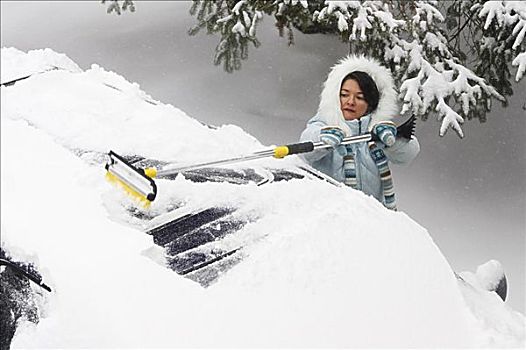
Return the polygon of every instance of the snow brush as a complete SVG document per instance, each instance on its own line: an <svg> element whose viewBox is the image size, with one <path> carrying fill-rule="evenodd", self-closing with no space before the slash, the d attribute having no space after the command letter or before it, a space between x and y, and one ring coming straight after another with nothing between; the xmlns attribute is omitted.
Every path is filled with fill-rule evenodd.
<svg viewBox="0 0 526 350"><path fill-rule="evenodd" d="M272 157L280 159L290 155L313 152L311 151L331 148L332 146L322 142L310 142L306 142L283 145L260 151L247 155L175 168L167 167L162 169L150 168L141 169L136 167L113 151L108 152L109 159L105 167L107 171L106 177L109 181L117 184L122 188L132 197L136 199L146 207L157 197L157 187L153 179L174 175L183 172L213 166L231 164L263 158ZM413 116L408 120L397 128L397 137L403 137L409 140L414 133L415 125L415 117ZM363 135L347 137L342 140L341 145L347 145L361 142L378 141L378 137L373 133L368 133Z"/></svg>

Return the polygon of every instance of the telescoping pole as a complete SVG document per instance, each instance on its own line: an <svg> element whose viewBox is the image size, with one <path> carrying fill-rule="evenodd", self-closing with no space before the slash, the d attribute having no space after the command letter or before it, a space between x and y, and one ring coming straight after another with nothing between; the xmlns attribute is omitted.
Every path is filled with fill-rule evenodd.
<svg viewBox="0 0 526 350"><path fill-rule="evenodd" d="M191 165L183 167L162 169L156 172L156 177L159 177L173 175L181 172L193 170L201 168L219 165L223 165L269 157L282 158L291 155L311 152L315 150L328 149L332 147L332 146L320 141L321 142L309 142L297 143L279 146L274 148L260 151L247 155L226 159ZM371 133L362 135L344 138L341 144L344 145L361 142L366 142L372 139Z"/></svg>

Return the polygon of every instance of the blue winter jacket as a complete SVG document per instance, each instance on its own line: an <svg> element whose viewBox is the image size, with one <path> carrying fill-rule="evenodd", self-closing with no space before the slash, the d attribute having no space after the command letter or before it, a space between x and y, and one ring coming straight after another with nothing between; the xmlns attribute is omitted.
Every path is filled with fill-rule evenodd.
<svg viewBox="0 0 526 350"><path fill-rule="evenodd" d="M347 147L351 146L356 165L357 188L366 194L371 195L384 204L382 183L379 175L379 171L375 162L371 156L367 142L361 142L347 146L340 146L335 149L325 149L316 151L302 155L302 158L316 169L330 176L340 182L344 182L343 158L347 153ZM413 160L419 152L420 148L417 138L413 136L411 140L402 138L398 138L394 145L390 147L385 147L384 143L378 142L378 147L383 149L389 161L396 164L407 164ZM301 141L307 141L318 142L321 128L328 126L323 118L316 116L307 122L307 126L301 135ZM355 136L368 133L369 125L371 118L368 114L359 119L345 122L350 128L351 134L346 136Z"/></svg>

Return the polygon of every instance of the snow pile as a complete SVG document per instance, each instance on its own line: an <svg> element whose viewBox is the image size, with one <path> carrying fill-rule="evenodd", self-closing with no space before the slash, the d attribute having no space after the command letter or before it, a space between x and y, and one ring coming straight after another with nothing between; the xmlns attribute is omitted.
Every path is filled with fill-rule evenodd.
<svg viewBox="0 0 526 350"><path fill-rule="evenodd" d="M244 227L242 234L260 237L259 242L248 248L247 257L206 290L150 259L153 243L145 233L122 224L108 213L102 201L115 191L104 179L104 168L84 161L70 150L106 152L111 147L124 154L139 154L153 158L186 162L242 153L262 145L234 125L211 130L171 106L155 103L135 85L113 73L94 67L86 72L53 71L37 75L2 90L1 167L1 192L2 206L2 240L38 258L44 279L53 288L39 325L25 324L17 333L12 346L28 348L201 347L296 347L414 347L519 346L524 344L524 317L497 300L486 306L487 296L468 283L460 288L452 270L425 230L404 214L388 211L373 199L351 189L332 186L322 181L305 180L271 183L263 186L216 183L193 183L179 176L175 181L159 181L159 204L172 199L193 206L236 205L260 218ZM294 161L267 160L265 164L290 166Z"/></svg>
<svg viewBox="0 0 526 350"><path fill-rule="evenodd" d="M460 273L459 285L469 307L475 316L478 327L484 331L480 333L480 343L498 347L517 347L522 344L523 347L526 328L525 320L523 315L510 309L507 305L503 304L501 299L495 293L491 291L496 289L499 282L504 275L503 269L501 265L498 261L492 260L478 267L475 273L467 271ZM517 340L522 338L522 343Z"/></svg>
<svg viewBox="0 0 526 350"><path fill-rule="evenodd" d="M56 69L61 69L73 72L80 72L81 70L76 63L69 59L66 55L57 53L50 49L32 50L26 53L15 48L2 48L1 67L1 82L2 84L34 74Z"/></svg>
<svg viewBox="0 0 526 350"><path fill-rule="evenodd" d="M482 265L478 266L475 275L476 279L481 289L491 290L495 290L500 280L505 276L504 271L502 265L497 260L492 260Z"/></svg>

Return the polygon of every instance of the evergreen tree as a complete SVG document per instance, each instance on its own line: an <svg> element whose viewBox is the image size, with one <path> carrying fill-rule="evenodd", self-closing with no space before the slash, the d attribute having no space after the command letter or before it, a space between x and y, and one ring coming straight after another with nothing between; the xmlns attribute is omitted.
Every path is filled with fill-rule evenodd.
<svg viewBox="0 0 526 350"><path fill-rule="evenodd" d="M240 69L242 60L247 59L249 44L257 48L260 44L257 38L257 24L266 16L273 16L280 35L286 35L289 45L294 44L294 29L306 34L321 33L338 36L349 45L349 52L365 54L376 58L392 70L403 104L402 113L410 113L424 120L435 112L441 121L440 136L444 135L450 127L463 137L461 125L465 119L477 118L483 122L494 98L506 105L506 98L513 94L511 70L516 68L515 81L521 80L526 69L526 2L515 1L459 0L444 1L424 0L368 0L352 1L306 0L194 0L190 12L197 20L197 24L188 31L192 36L205 28L208 34L219 34L220 38L215 51L214 64L223 66L228 73Z"/></svg>

